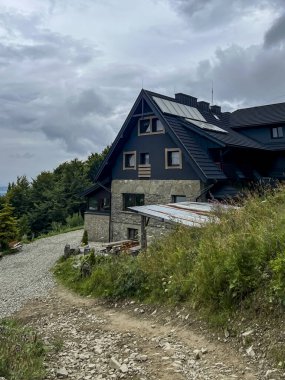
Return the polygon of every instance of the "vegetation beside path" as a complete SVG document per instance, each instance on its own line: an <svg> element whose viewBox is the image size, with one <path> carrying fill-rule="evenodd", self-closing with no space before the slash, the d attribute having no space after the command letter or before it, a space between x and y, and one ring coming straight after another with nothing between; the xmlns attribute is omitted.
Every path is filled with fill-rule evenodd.
<svg viewBox="0 0 285 380"><path fill-rule="evenodd" d="M277 324L284 315L285 299L285 187L280 187L261 195L250 195L244 202L243 207L223 213L217 208L216 214L220 219L220 223L210 223L202 228L177 228L173 233L154 242L147 251L134 258L123 254L117 257L99 257L92 254L83 258L89 262L92 271L82 276L77 257L59 261L55 268L55 273L59 281L82 295L115 299L131 298L146 302L174 305L180 304L196 310L209 321L223 328L231 321L236 320L238 324L241 318L248 321L258 318L259 322L263 318ZM285 355L276 345L274 355L280 366L285 366Z"/></svg>
<svg viewBox="0 0 285 380"><path fill-rule="evenodd" d="M35 332L31 329L22 325L14 320L0 320L0 377L3 377L9 380L39 380L44 378L44 364L43 364L45 349L42 341Z"/></svg>

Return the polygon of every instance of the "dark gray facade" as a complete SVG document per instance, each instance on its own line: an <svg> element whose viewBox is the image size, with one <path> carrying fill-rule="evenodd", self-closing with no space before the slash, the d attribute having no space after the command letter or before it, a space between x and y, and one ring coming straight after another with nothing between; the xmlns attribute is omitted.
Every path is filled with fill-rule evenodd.
<svg viewBox="0 0 285 380"><path fill-rule="evenodd" d="M280 180L285 179L285 103L255 107L224 114L218 106L211 106L207 103L185 94L178 94L173 98L147 91L142 90L117 136L106 159L100 167L93 186L84 192L90 202L86 222L92 236L105 239L116 240L125 239L133 235L135 230L139 230L140 219L126 210L125 199L147 203L168 203L177 199L193 200L222 199L228 196L237 196L242 189L256 182ZM153 234L163 227L158 223L151 223L149 227Z"/></svg>

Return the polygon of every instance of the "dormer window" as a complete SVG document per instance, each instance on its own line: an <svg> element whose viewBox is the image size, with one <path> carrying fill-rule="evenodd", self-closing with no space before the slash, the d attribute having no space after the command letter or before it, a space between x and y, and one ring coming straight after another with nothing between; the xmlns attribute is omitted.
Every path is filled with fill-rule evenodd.
<svg viewBox="0 0 285 380"><path fill-rule="evenodd" d="M164 133L164 127L160 120L156 117L152 116L150 117L146 117L139 119L138 124L138 135L144 135L155 134Z"/></svg>
<svg viewBox="0 0 285 380"><path fill-rule="evenodd" d="M272 138L282 138L283 136L283 127L273 127L271 131L272 133Z"/></svg>
<svg viewBox="0 0 285 380"><path fill-rule="evenodd" d="M123 169L126 170L131 169L136 170L136 152L134 151L132 152L124 152L123 155Z"/></svg>

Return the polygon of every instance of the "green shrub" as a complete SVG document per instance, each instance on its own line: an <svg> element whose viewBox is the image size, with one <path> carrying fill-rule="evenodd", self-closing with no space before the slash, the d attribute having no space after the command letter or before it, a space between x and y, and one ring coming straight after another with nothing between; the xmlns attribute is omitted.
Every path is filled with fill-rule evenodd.
<svg viewBox="0 0 285 380"><path fill-rule="evenodd" d="M66 225L70 228L81 226L83 226L84 222L83 218L80 213L76 213L72 215L67 217L66 220Z"/></svg>
<svg viewBox="0 0 285 380"><path fill-rule="evenodd" d="M87 245L88 243L88 234L87 230L84 230L83 236L81 242L83 243L81 244Z"/></svg>

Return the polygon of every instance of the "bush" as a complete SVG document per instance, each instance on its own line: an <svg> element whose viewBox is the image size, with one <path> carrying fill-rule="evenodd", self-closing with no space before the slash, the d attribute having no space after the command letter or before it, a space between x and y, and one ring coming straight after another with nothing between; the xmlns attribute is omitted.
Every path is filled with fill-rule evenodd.
<svg viewBox="0 0 285 380"><path fill-rule="evenodd" d="M88 243L88 234L87 230L84 230L83 236L81 242L83 243L81 244L87 245Z"/></svg>
<svg viewBox="0 0 285 380"><path fill-rule="evenodd" d="M71 228L76 227L83 226L84 222L83 218L80 213L76 213L72 215L67 217L66 220L66 225Z"/></svg>

